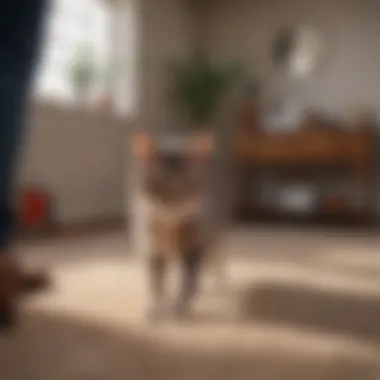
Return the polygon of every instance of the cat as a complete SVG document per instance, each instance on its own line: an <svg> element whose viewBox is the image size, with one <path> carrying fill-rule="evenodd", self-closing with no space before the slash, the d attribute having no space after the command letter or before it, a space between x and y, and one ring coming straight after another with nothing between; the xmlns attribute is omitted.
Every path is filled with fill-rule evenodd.
<svg viewBox="0 0 380 380"><path fill-rule="evenodd" d="M211 197L210 174L214 148L214 141L211 135L204 134L188 139L186 145L180 144L169 145L173 140L159 140L146 133L139 133L134 136L133 147L134 155L142 168L140 186L142 197L148 210L147 231L150 244L148 255L148 278L151 301L146 316L151 319L161 319L170 315L178 318L189 316L191 302L196 294L199 283L199 277L202 266L207 263L211 263L217 271L218 275L222 276L223 261L212 246L216 238L210 234L208 213L210 212L209 203ZM166 304L166 292L165 285L168 266L172 261L177 261L181 271L179 291L177 297L171 305Z"/></svg>

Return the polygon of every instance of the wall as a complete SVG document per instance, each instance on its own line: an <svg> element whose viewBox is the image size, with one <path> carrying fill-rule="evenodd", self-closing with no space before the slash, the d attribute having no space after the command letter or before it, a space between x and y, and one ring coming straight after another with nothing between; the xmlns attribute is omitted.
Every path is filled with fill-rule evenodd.
<svg viewBox="0 0 380 380"><path fill-rule="evenodd" d="M138 103L139 113L139 123L142 128L153 129L165 129L179 126L185 121L176 112L168 92L168 77L167 66L171 60L183 57L188 54L193 43L192 28L192 18L188 8L188 0L138 0L138 32L139 49L138 54L139 58L138 71L139 79L138 83L139 99Z"/></svg>
<svg viewBox="0 0 380 380"><path fill-rule="evenodd" d="M276 31L284 26L304 23L314 25L322 32L326 39L327 55L324 64L316 75L301 87L288 86L285 96L302 107L310 106L334 114L341 114L347 107L359 105L374 106L380 117L380 29L379 18L380 4L375 0L236 0L220 0L213 3L209 26L209 50L214 58L242 58L252 73L257 73L268 87L277 87L279 82L270 59L271 48Z"/></svg>
<svg viewBox="0 0 380 380"><path fill-rule="evenodd" d="M116 119L110 115L103 113L92 113L71 109L65 109L46 105L35 107L32 111L28 138L21 167L21 180L23 184L30 184L40 186L49 190L55 201L55 210L58 221L67 222L118 217L125 215L125 191L127 165L126 154L128 126L126 121Z"/></svg>
<svg viewBox="0 0 380 380"><path fill-rule="evenodd" d="M37 106L32 111L28 140L21 168L21 183L41 186L51 191L56 203L56 215L58 220L64 222L124 215L129 206L135 203L134 191L131 176L128 182L126 174L135 171L131 164L127 142L131 126L126 122L101 113L93 114L72 109L64 109L45 104ZM187 0L138 0L136 4L138 33L137 72L138 99L137 104L137 120L133 127L155 130L175 127L184 123L184 119L176 113L167 94L165 68L170 59L183 57L188 54L194 43L194 18Z"/></svg>

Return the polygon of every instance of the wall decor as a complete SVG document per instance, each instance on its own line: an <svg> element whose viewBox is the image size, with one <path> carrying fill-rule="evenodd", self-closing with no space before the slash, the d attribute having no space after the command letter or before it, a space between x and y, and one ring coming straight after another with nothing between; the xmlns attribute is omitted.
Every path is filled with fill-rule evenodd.
<svg viewBox="0 0 380 380"><path fill-rule="evenodd" d="M296 79L305 79L311 76L316 70L325 54L325 47L323 35L316 28L306 25L302 26L283 28L276 33L273 46L273 54L272 58L275 65L281 68L285 69L285 73Z"/></svg>

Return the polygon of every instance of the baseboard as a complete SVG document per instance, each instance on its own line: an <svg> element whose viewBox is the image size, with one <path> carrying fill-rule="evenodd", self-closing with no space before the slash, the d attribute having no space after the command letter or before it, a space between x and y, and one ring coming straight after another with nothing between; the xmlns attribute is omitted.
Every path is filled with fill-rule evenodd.
<svg viewBox="0 0 380 380"><path fill-rule="evenodd" d="M55 222L49 225L31 229L32 228L22 228L17 232L16 237L17 240L41 239L60 238L65 238L78 237L108 232L125 230L127 224L124 216L112 216L111 217L95 218L91 218L80 220L64 222Z"/></svg>

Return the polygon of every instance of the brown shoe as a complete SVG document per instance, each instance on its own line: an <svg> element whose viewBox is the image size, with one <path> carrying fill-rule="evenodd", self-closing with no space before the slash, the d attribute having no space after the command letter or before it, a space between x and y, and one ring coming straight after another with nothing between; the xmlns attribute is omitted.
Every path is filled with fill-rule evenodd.
<svg viewBox="0 0 380 380"><path fill-rule="evenodd" d="M21 296L45 289L49 286L50 282L47 275L43 273L24 272L10 256L6 254L0 254L0 330L10 327L15 323L17 315L17 305Z"/></svg>

